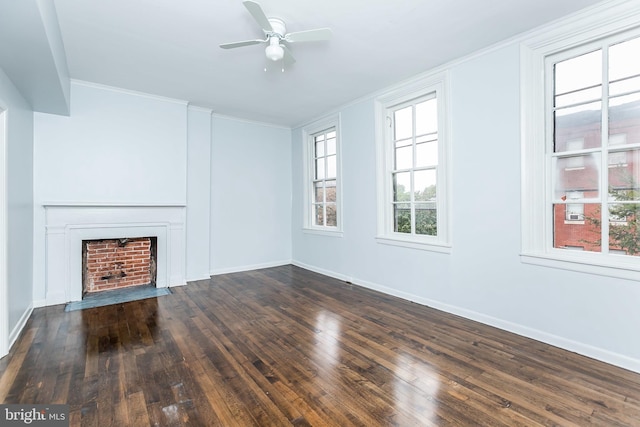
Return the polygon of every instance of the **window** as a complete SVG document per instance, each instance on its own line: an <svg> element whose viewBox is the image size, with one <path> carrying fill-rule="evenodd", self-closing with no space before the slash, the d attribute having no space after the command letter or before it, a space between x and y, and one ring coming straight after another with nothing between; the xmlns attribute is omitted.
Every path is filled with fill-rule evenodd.
<svg viewBox="0 0 640 427"><path fill-rule="evenodd" d="M305 165L307 181L305 196L305 210L304 227L307 231L333 234L340 233L342 227L340 203L340 193L339 121L337 116L330 119L317 122L305 128L303 132L305 142Z"/></svg>
<svg viewBox="0 0 640 427"><path fill-rule="evenodd" d="M639 217L640 207L640 64L636 57L640 49L640 27L628 18L640 12L639 5L620 4L612 8L596 7L564 28L559 25L525 42L521 50L523 143L523 196L523 258L525 262L640 280L640 266L637 261L640 251Z"/></svg>
<svg viewBox="0 0 640 427"><path fill-rule="evenodd" d="M337 208L336 190L337 172L336 133L335 128L330 128L312 136L313 152L313 177L312 181L313 189L312 214L312 221L314 226L327 227L337 227Z"/></svg>
<svg viewBox="0 0 640 427"><path fill-rule="evenodd" d="M383 95L376 101L378 172L378 242L446 252L450 248L449 233L448 181L447 168L449 153L447 142L446 109L446 74L440 74Z"/></svg>

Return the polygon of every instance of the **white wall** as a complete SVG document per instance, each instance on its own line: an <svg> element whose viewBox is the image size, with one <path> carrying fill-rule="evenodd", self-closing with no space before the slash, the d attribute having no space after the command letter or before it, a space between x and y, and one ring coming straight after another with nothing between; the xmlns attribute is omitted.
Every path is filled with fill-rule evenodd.
<svg viewBox="0 0 640 427"><path fill-rule="evenodd" d="M70 117L35 113L36 175L36 196L39 202L160 203L184 203L186 199L187 109L186 103L79 83L73 83L71 88L72 104Z"/></svg>
<svg viewBox="0 0 640 427"><path fill-rule="evenodd" d="M209 147L211 136L210 111L188 107L186 102L162 98L74 81L71 87L71 115L66 117L35 112L34 134L35 156L35 197L34 298L37 305L44 305L47 294L45 275L45 204L96 205L156 205L187 206L187 238L185 252L192 256L187 262L190 279L207 278L209 268L208 238L194 232L197 227L207 227L209 222ZM208 230L204 229L204 236L208 236Z"/></svg>
<svg viewBox="0 0 640 427"><path fill-rule="evenodd" d="M188 127L187 180L187 208L186 229L187 237L186 260L186 280L191 281L209 278L209 260L210 212L211 176L210 164L211 146L211 130L212 126L211 111L189 106Z"/></svg>
<svg viewBox="0 0 640 427"><path fill-rule="evenodd" d="M519 47L514 43L451 66L451 107L453 155L453 247L451 255L379 244L375 242L376 226L374 116L373 99L364 100L341 110L344 222L344 237L340 238L307 234L302 231L302 150L301 129L294 130L292 153L293 189L292 247L294 262L299 265L503 328L640 372L640 340L635 339L640 321L640 283L524 264L520 260L520 198L527 196L520 193Z"/></svg>
<svg viewBox="0 0 640 427"><path fill-rule="evenodd" d="M30 107L0 68L0 106L7 111L7 190L8 232L7 241L8 245L8 329L10 343L16 339L32 308L32 260L33 238L33 114ZM0 316L5 316L7 313L3 312Z"/></svg>
<svg viewBox="0 0 640 427"><path fill-rule="evenodd" d="M45 205L186 205L186 280L207 279L209 274L287 263L291 261L291 134L289 129L210 115L212 111L190 106L183 102L74 81L71 87L71 116L65 117L35 112L35 199L34 298L37 305L44 305L60 298L61 290L47 290L45 244Z"/></svg>
<svg viewBox="0 0 640 427"><path fill-rule="evenodd" d="M211 274L250 269L289 263L291 259L291 134L289 129L243 121L214 115L211 155Z"/></svg>

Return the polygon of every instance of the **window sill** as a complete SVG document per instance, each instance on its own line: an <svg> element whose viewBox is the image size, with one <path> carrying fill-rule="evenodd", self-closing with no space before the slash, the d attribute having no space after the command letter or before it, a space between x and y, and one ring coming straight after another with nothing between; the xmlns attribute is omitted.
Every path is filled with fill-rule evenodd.
<svg viewBox="0 0 640 427"><path fill-rule="evenodd" d="M603 255L595 253L591 254L582 252L577 256L569 254L553 252L555 253L525 253L521 254L521 260L523 263L566 270L603 276L638 281L640 281L640 266L638 257L631 257L616 255Z"/></svg>
<svg viewBox="0 0 640 427"><path fill-rule="evenodd" d="M450 254L452 250L451 246L445 244L433 242L424 242L413 240L403 239L386 236L376 236L376 241L381 244L396 246L427 251Z"/></svg>
<svg viewBox="0 0 640 427"><path fill-rule="evenodd" d="M342 238L343 236L343 231L339 230L320 229L310 228L304 228L302 229L303 233L308 234L319 235L331 237Z"/></svg>

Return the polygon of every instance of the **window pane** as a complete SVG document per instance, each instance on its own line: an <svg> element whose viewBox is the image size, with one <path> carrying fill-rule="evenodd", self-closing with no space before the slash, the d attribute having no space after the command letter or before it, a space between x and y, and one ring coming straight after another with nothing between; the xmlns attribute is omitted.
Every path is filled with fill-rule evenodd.
<svg viewBox="0 0 640 427"><path fill-rule="evenodd" d="M411 181L411 177L410 172L403 172L399 173L393 173L393 199L395 202L402 201L410 201Z"/></svg>
<svg viewBox="0 0 640 427"><path fill-rule="evenodd" d="M430 170L423 170L414 172L414 201L433 201L436 197L436 172L435 168Z"/></svg>
<svg viewBox="0 0 640 427"><path fill-rule="evenodd" d="M567 220L567 209L568 205L562 204L553 205L554 231L553 235L555 248L571 250L581 250L595 252L601 252L601 229L600 225L601 211L601 204L582 204L583 219L579 220Z"/></svg>
<svg viewBox="0 0 640 427"><path fill-rule="evenodd" d="M437 212L435 203L416 203L415 210L416 222L415 226L416 234L436 236L437 234Z"/></svg>
<svg viewBox="0 0 640 427"><path fill-rule="evenodd" d="M326 225L329 226L336 227L337 225L337 213L336 204L334 203L327 203L326 208Z"/></svg>
<svg viewBox="0 0 640 427"><path fill-rule="evenodd" d="M555 181L554 186L555 193L554 194L555 199L566 198L568 193L578 191L584 192L584 198L595 198L599 197L600 179L600 153L592 153L586 155L561 157L559 158L554 158L554 177Z"/></svg>
<svg viewBox="0 0 640 427"><path fill-rule="evenodd" d="M411 233L411 213L410 204L406 203L399 204L393 204L394 214L394 232L405 233Z"/></svg>
<svg viewBox="0 0 640 427"><path fill-rule="evenodd" d="M320 203L324 202L324 195L325 193L322 182L318 182L314 183L314 198L315 202L319 202Z"/></svg>
<svg viewBox="0 0 640 427"><path fill-rule="evenodd" d="M554 151L559 152L568 151L567 142L574 140L581 139L584 141L582 149L593 148L601 146L601 101L575 107L559 109L554 114L555 125L554 134Z"/></svg>
<svg viewBox="0 0 640 427"><path fill-rule="evenodd" d="M314 224L318 226L324 226L324 207L321 203L320 205L314 205L314 213L315 211L314 218Z"/></svg>
<svg viewBox="0 0 640 427"><path fill-rule="evenodd" d="M395 148L395 162L394 167L396 170L401 169L410 169L413 165L413 146L409 145L410 146L406 146L399 148Z"/></svg>
<svg viewBox="0 0 640 427"><path fill-rule="evenodd" d="M599 87L590 88L572 92L562 95L555 97L555 107L564 107L577 104L582 103L593 101L600 100L602 96L602 86L597 86Z"/></svg>
<svg viewBox="0 0 640 427"><path fill-rule="evenodd" d="M331 132L335 135L331 139L329 136L326 142L326 154L329 155L336 154L336 143L335 132Z"/></svg>
<svg viewBox="0 0 640 427"><path fill-rule="evenodd" d="M395 147L397 148L405 146L412 145L414 139L410 138L409 139L399 140L395 142Z"/></svg>
<svg viewBox="0 0 640 427"><path fill-rule="evenodd" d="M629 78L619 81L610 84L609 92L611 96L619 95L621 94L640 91L640 77L633 78Z"/></svg>
<svg viewBox="0 0 640 427"><path fill-rule="evenodd" d="M613 152L609 152L608 158L608 162L609 168L622 168L627 166L627 161L628 153L625 151L617 151ZM610 178L610 185L618 186L621 185L615 181L624 181L622 176L618 177L619 176L612 176L609 170Z"/></svg>
<svg viewBox="0 0 640 427"><path fill-rule="evenodd" d="M416 105L416 135L421 135L429 133L434 133L438 131L437 101L438 99L434 98L420 103Z"/></svg>
<svg viewBox="0 0 640 427"><path fill-rule="evenodd" d="M626 143L631 144L640 143L640 93L634 94L611 99L609 109L609 135L620 134L626 134Z"/></svg>
<svg viewBox="0 0 640 427"><path fill-rule="evenodd" d="M632 204L611 204L609 207L609 217L610 221L609 234L609 246L610 250L623 251L626 255L640 256L640 230L639 225L640 204L634 203Z"/></svg>
<svg viewBox="0 0 640 427"><path fill-rule="evenodd" d="M316 164L315 171L315 179L324 179L325 177L325 159L323 158L318 158L320 159L316 159L315 164Z"/></svg>
<svg viewBox="0 0 640 427"><path fill-rule="evenodd" d="M325 155L324 144L324 135L320 135L315 137L315 157L321 157Z"/></svg>
<svg viewBox="0 0 640 427"><path fill-rule="evenodd" d="M327 178L335 178L336 176L337 164L336 165L337 159L338 158L334 155L326 157L327 171L326 179Z"/></svg>
<svg viewBox="0 0 640 427"><path fill-rule="evenodd" d="M555 64L555 96L562 95L574 91L602 84L602 54L601 49L593 52L563 61L559 62Z"/></svg>
<svg viewBox="0 0 640 427"><path fill-rule="evenodd" d="M609 153L609 166L608 170L609 190L609 200L614 201L640 201L640 150L635 149Z"/></svg>
<svg viewBox="0 0 640 427"><path fill-rule="evenodd" d="M416 144L416 167L435 166L438 164L438 141L434 141Z"/></svg>
<svg viewBox="0 0 640 427"><path fill-rule="evenodd" d="M640 61L638 61L638 52L640 52L640 38L636 38L634 39L611 46L609 50L609 77L611 81L640 74Z"/></svg>
<svg viewBox="0 0 640 427"><path fill-rule="evenodd" d="M336 201L336 182L335 180L325 181L326 189L326 201L335 203Z"/></svg>
<svg viewBox="0 0 640 427"><path fill-rule="evenodd" d="M413 135L413 127L412 106L410 106L394 112L395 135L394 140L397 140L409 138Z"/></svg>

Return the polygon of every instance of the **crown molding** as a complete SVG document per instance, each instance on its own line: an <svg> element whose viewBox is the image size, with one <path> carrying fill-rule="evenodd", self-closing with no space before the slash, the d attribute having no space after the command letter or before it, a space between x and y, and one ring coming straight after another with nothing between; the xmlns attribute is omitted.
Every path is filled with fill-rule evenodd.
<svg viewBox="0 0 640 427"><path fill-rule="evenodd" d="M187 107L189 103L188 101L156 95L143 92L116 87L97 83L74 79L69 79L72 85L82 86L97 89L120 93L140 97L146 98L158 101L172 103Z"/></svg>

